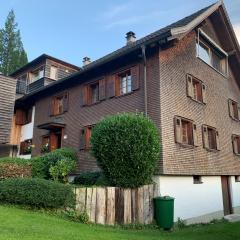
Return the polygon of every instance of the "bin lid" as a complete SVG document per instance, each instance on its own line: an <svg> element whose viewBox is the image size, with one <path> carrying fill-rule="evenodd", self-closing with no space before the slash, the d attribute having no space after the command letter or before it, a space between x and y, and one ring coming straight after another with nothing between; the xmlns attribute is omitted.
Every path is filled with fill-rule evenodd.
<svg viewBox="0 0 240 240"><path fill-rule="evenodd" d="M175 198L168 196L160 196L158 197L153 198L156 199L167 201L174 200Z"/></svg>

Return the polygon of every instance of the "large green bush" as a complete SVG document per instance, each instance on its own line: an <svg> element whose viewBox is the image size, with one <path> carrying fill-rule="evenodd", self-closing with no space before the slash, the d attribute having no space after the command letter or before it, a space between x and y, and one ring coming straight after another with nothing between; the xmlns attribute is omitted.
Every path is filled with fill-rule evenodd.
<svg viewBox="0 0 240 240"><path fill-rule="evenodd" d="M63 148L55 150L49 153L44 154L40 156L34 157L32 160L32 169L33 177L48 179L53 179L53 177L50 171L50 168L58 164L56 163L60 161L64 161L68 160L70 165L74 167L74 163L78 162L77 161L77 154L75 150L71 148ZM61 178L61 176L58 176L58 178ZM66 177L62 176L62 178Z"/></svg>
<svg viewBox="0 0 240 240"><path fill-rule="evenodd" d="M150 119L145 117L141 114L129 114L125 113L113 116L109 116L104 119L94 127L91 138L92 152L96 159L98 164L111 184L115 186L126 187L138 187L145 184L148 184L151 180L160 152L160 143L158 131L154 124Z"/></svg>
<svg viewBox="0 0 240 240"><path fill-rule="evenodd" d="M25 178L16 178L14 179L9 179L0 181L0 202L6 203L27 205L38 208L61 208L70 207L74 206L75 200L75 196L72 189L69 185L66 185L59 183L42 179L38 179L34 178L33 179Z"/></svg>

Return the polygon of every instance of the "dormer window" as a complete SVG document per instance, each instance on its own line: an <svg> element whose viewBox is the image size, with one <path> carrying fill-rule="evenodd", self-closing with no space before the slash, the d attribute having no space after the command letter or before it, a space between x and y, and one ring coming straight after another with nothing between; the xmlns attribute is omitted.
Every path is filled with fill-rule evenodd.
<svg viewBox="0 0 240 240"><path fill-rule="evenodd" d="M197 49L197 57L198 57L217 71L224 75L227 75L228 68L227 66L228 62L227 57L227 53L216 43L206 34L200 29L199 28L197 41L196 45Z"/></svg>

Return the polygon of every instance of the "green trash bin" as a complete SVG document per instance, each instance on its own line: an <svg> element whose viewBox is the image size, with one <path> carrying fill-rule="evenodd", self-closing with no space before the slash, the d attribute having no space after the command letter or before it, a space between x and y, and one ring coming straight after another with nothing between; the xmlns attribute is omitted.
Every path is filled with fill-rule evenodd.
<svg viewBox="0 0 240 240"><path fill-rule="evenodd" d="M164 196L162 197L158 197L154 198L154 216L158 226L166 230L170 230L173 226L174 222L174 198L168 196Z"/></svg>

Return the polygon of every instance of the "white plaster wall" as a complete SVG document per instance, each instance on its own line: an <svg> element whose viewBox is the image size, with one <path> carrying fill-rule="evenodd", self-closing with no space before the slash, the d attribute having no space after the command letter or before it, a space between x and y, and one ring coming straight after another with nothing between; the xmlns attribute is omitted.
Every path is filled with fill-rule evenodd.
<svg viewBox="0 0 240 240"><path fill-rule="evenodd" d="M32 114L32 120L31 122L27 124L22 126L21 131L21 135L20 140L21 142L28 139L32 139L33 135L33 127L34 123L35 111L35 107L33 107Z"/></svg>
<svg viewBox="0 0 240 240"><path fill-rule="evenodd" d="M232 202L232 206L235 207L240 207L240 182L235 182L235 178L233 175L231 178L231 186Z"/></svg>
<svg viewBox="0 0 240 240"><path fill-rule="evenodd" d="M203 184L193 184L193 176L160 176L154 179L158 183L160 188L159 190L162 196L167 195L171 196L175 198L174 212L174 216L175 222L178 217L185 220L198 217L212 213L214 213L219 212L217 216L223 217L223 202L222 198L221 177L219 176L212 176L202 177Z"/></svg>

